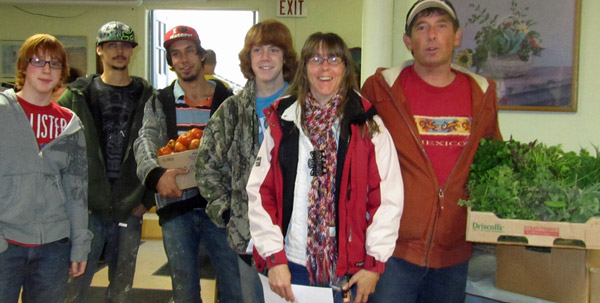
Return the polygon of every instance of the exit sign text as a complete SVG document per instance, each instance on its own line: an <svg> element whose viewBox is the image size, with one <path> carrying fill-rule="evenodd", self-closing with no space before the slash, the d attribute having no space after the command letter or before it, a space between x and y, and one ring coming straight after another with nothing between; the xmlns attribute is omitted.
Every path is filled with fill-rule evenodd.
<svg viewBox="0 0 600 303"><path fill-rule="evenodd" d="M278 16L283 17L307 17L306 0L280 0L279 5L277 9Z"/></svg>

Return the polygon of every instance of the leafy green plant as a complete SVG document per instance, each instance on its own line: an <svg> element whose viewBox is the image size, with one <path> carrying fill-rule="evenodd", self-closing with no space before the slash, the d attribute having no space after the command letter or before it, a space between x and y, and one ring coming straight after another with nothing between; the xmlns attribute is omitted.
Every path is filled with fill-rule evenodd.
<svg viewBox="0 0 600 303"><path fill-rule="evenodd" d="M490 138L481 140L479 148L474 158L467 186L470 199L458 201L460 205L468 206L477 211L487 211L495 213L500 218L551 221L586 222L591 216L600 216L600 162L599 149L595 148L596 156L591 155L589 151L581 149L579 153L563 151L560 146L548 146L535 142L526 144L513 140L503 141Z"/></svg>
<svg viewBox="0 0 600 303"><path fill-rule="evenodd" d="M475 34L476 47L473 49L466 49L458 53L455 60L456 63L468 68L474 66L478 72L488 59L488 56L503 57L515 55L522 61L528 61L531 56L540 56L543 49L540 45L542 41L539 32L531 29L536 23L534 20L526 18L529 7L519 8L517 1L511 1L511 14L502 18L498 14L493 15L484 7L477 3L471 3L468 7L473 8L474 12L467 21L465 27L475 24L480 25L481 29Z"/></svg>

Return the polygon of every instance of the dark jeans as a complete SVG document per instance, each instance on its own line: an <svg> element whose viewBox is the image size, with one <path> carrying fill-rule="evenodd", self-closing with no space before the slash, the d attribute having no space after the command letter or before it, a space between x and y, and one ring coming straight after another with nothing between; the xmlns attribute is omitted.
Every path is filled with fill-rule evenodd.
<svg viewBox="0 0 600 303"><path fill-rule="evenodd" d="M103 250L105 263L108 265L109 273L109 286L107 287L106 302L114 303L127 303L132 302L131 293L137 257L141 236L142 217L130 216L127 221L127 226L119 225L119 222L104 219L92 213L89 216L88 227L94 236L91 246L91 250L88 256L88 263L84 275L76 278L70 278L67 284L67 292L65 298L65 302L75 302L82 303L86 302L87 291L90 286Z"/></svg>
<svg viewBox="0 0 600 303"><path fill-rule="evenodd" d="M35 247L25 247L8 243L8 249L0 254L0 302L7 303L14 303L18 302L19 294L23 287L22 302L27 303L37 302L42 303L62 303L65 292L65 285L68 275L70 252L71 247L68 237L58 241Z"/></svg>
<svg viewBox="0 0 600 303"><path fill-rule="evenodd" d="M163 242L171 272L173 295L174 301L178 303L194 303L201 302L200 293L199 261L198 259L200 242L204 245L217 275L217 290L220 303L238 303L242 302L240 275L238 267L238 256L229 246L226 239L226 230L215 225L206 214L204 209L196 209L164 222L162 226Z"/></svg>
<svg viewBox="0 0 600 303"><path fill-rule="evenodd" d="M464 303L468 264L468 261L462 263L454 266L436 269L418 266L398 258L391 257L386 264L386 268L377 285L375 293L369 297L369 303L383 303L396 302L409 303L413 302L424 303L437 302L454 303Z"/></svg>
<svg viewBox="0 0 600 303"><path fill-rule="evenodd" d="M242 293L243 297L243 303L264 303L264 296L261 282L259 277L258 272L255 267L250 265L245 262L242 258L238 257L238 266L240 274L241 286Z"/></svg>

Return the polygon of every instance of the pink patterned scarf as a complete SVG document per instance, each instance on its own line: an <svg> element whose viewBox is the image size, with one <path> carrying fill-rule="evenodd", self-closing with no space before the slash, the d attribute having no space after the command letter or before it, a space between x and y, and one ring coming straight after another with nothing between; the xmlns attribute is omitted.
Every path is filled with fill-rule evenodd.
<svg viewBox="0 0 600 303"><path fill-rule="evenodd" d="M314 149L310 163L312 179L308 200L307 267L311 284L316 285L328 286L331 279L334 275L337 258L337 246L335 234L335 175L337 164L337 143L333 130L333 126L336 120L336 113L337 107L342 97L339 91L325 106L321 106L309 91L306 102L306 129Z"/></svg>

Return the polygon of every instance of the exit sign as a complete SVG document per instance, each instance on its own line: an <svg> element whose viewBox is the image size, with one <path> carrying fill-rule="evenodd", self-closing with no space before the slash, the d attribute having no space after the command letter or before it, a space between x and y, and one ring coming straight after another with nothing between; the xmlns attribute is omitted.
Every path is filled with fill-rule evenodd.
<svg viewBox="0 0 600 303"><path fill-rule="evenodd" d="M281 17L307 17L307 11L306 4L307 0L280 0L277 9L277 15Z"/></svg>

